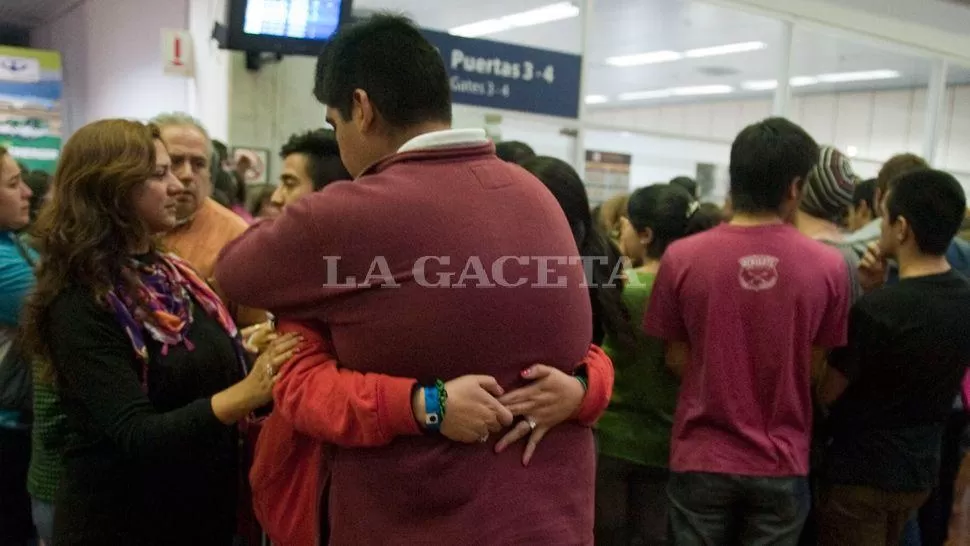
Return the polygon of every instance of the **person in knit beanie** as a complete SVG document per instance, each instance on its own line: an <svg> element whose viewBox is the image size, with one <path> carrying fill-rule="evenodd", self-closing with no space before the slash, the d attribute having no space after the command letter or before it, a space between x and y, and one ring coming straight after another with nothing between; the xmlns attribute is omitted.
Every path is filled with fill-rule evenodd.
<svg viewBox="0 0 970 546"><path fill-rule="evenodd" d="M848 157L832 146L820 146L820 157L818 162L810 172L804 187L800 209L811 216L837 223L841 221L852 202L854 189L858 179L853 170Z"/></svg>
<svg viewBox="0 0 970 546"><path fill-rule="evenodd" d="M794 219L794 224L798 230L807 236L835 247L842 253L846 260L850 278L851 297L853 302L863 294L858 279L857 270L860 257L844 241L844 235L839 225L852 202L855 186L859 180L855 174L848 158L834 147L820 145L818 161L809 173L802 191L802 198Z"/></svg>

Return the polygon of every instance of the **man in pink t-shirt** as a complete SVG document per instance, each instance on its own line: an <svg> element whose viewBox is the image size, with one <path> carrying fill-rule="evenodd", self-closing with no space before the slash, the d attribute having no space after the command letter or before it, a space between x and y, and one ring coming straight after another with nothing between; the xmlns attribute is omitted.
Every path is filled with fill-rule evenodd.
<svg viewBox="0 0 970 546"><path fill-rule="evenodd" d="M829 349L846 344L849 285L845 261L839 251L804 236L788 223L799 203L804 180L819 156L818 146L804 130L785 119L772 118L744 129L733 143L730 168L733 218L730 223L672 244L663 257L644 324L647 333L668 341L668 367L683 377L672 435L670 496L673 534L677 545L742 543L749 544L795 545L809 509L810 498L807 480L812 415L811 376L814 349Z"/></svg>

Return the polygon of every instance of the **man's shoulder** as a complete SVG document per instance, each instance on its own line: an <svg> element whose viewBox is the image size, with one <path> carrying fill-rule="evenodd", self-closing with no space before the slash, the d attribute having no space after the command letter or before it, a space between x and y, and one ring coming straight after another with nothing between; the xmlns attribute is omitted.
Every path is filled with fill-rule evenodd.
<svg viewBox="0 0 970 546"><path fill-rule="evenodd" d="M840 242L818 240L799 234L801 236L792 238L789 252L798 256L800 261L807 267L813 267L825 270L835 268L840 269L844 266L848 267L849 256L854 254L850 246Z"/></svg>
<svg viewBox="0 0 970 546"><path fill-rule="evenodd" d="M907 283L894 283L885 285L864 295L855 305L857 315L865 316L877 320L883 318L895 318L901 313L908 315L912 312L915 306L923 307L932 303L932 298L927 299L921 290L915 289Z"/></svg>
<svg viewBox="0 0 970 546"><path fill-rule="evenodd" d="M842 241L812 241L820 244L821 248L817 249L821 258L827 260L826 265L830 265L839 261L844 262L848 268L857 268L861 258L859 251L853 244Z"/></svg>
<svg viewBox="0 0 970 546"><path fill-rule="evenodd" d="M206 203L206 208L212 219L225 227L228 231L233 232L233 236L237 236L248 229L249 226L244 219L234 212L215 201L210 198Z"/></svg>
<svg viewBox="0 0 970 546"><path fill-rule="evenodd" d="M665 259L697 253L705 253L710 250L722 247L725 240L725 233L719 227L715 227L708 230L686 237L677 240L670 244L664 254Z"/></svg>

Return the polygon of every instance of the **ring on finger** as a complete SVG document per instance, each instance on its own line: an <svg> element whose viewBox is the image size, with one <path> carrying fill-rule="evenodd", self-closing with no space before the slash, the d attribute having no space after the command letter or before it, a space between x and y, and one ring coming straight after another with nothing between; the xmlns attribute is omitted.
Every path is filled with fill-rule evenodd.
<svg viewBox="0 0 970 546"><path fill-rule="evenodd" d="M526 417L525 420L528 425L530 428L530 430L535 430L537 426L537 422L532 418L530 417Z"/></svg>
<svg viewBox="0 0 970 546"><path fill-rule="evenodd" d="M486 433L479 438L479 442L481 443L485 443L488 441L489 435L490 434Z"/></svg>
<svg viewBox="0 0 970 546"><path fill-rule="evenodd" d="M276 370L274 368L271 363L267 363L266 366L266 371L267 375L269 378L273 378L276 374Z"/></svg>

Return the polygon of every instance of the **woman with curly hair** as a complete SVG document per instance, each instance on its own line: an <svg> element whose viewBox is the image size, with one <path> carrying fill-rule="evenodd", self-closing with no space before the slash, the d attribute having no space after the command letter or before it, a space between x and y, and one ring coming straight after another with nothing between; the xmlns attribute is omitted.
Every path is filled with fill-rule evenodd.
<svg viewBox="0 0 970 546"><path fill-rule="evenodd" d="M247 361L236 327L219 298L186 262L157 248L154 236L175 226L175 198L182 186L170 171L170 159L155 126L122 120L102 120L81 128L65 143L54 180L53 197L36 222L37 242L42 258L37 273L36 291L28 302L24 340L30 353L48 366L62 401L68 429L64 472L55 501L54 542L59 545L136 544L143 546L178 544L228 545L233 542L238 472L238 444L235 423L270 401L277 368L292 355L298 339L283 335L259 358L247 376Z"/></svg>

